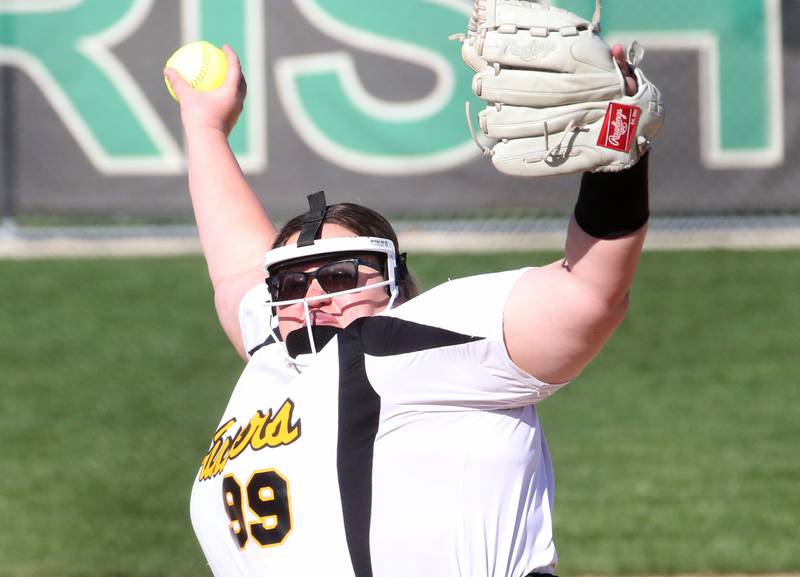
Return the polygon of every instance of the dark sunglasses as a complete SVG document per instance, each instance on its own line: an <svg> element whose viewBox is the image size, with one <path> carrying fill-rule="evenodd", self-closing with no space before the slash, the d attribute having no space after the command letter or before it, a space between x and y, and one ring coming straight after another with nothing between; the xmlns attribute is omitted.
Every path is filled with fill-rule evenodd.
<svg viewBox="0 0 800 577"><path fill-rule="evenodd" d="M315 279L326 293L333 293L357 288L358 282L358 266L362 265L383 273L383 268L373 262L359 258L350 258L325 264L312 272L288 271L271 273L266 282L273 302L301 299L305 296L312 280Z"/></svg>

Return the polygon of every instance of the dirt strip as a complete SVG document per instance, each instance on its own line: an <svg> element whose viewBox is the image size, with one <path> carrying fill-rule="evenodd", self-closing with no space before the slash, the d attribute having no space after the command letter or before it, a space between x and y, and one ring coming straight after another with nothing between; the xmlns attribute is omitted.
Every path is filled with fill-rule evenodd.
<svg viewBox="0 0 800 577"><path fill-rule="evenodd" d="M196 231L192 226L175 229L142 228L62 229L53 230L21 229L0 227L0 259L80 258L148 256L198 254L201 250ZM562 250L565 240L565 228L560 221L558 226L547 226L532 230L521 228L509 230L503 226L478 228L468 225L460 227L407 225L398 227L401 248L413 252L493 252L523 250ZM728 226L670 226L657 221L651 226L645 246L645 250L692 250L705 249L766 250L800 248L800 225L794 222L774 224L767 226L742 226L740 221Z"/></svg>

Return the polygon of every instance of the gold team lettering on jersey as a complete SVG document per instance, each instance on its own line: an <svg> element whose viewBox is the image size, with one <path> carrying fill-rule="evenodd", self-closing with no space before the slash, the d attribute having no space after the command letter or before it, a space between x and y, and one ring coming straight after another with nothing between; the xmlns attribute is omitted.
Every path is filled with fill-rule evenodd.
<svg viewBox="0 0 800 577"><path fill-rule="evenodd" d="M221 425L213 436L211 448L202 460L199 477L200 481L209 479L221 473L228 461L236 458L248 447L254 450L258 450L268 447L273 448L290 444L300 437L301 431L300 420L293 422L294 402L288 398L275 413L270 409L265 413L259 409L246 426L239 426L235 434L227 435L237 422L234 417Z"/></svg>

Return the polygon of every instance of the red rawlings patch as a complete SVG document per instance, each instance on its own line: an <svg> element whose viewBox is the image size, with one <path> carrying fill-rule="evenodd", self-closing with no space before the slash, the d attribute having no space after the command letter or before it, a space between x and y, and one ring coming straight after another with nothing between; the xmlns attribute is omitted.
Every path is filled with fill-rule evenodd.
<svg viewBox="0 0 800 577"><path fill-rule="evenodd" d="M631 147L636 130L637 123L641 112L639 107L627 105L611 102L608 107L597 143L597 145L622 152L629 152Z"/></svg>

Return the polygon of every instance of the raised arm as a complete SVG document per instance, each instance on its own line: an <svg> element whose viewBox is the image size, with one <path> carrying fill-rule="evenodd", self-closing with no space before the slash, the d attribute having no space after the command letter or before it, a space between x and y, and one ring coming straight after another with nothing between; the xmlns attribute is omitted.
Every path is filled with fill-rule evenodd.
<svg viewBox="0 0 800 577"><path fill-rule="evenodd" d="M215 295L215 306L222 327L239 354L245 356L238 320L238 306L245 292L263 280L262 264L264 252L271 246L276 230L268 214L247 181L228 143L228 137L241 112L246 94L246 86L236 54L226 45L224 49L228 59L228 72L223 87L209 92L196 92L173 70L167 68L164 72L180 102L181 118L187 141L189 190L202 247Z"/></svg>
<svg viewBox="0 0 800 577"><path fill-rule="evenodd" d="M506 305L504 331L508 352L517 365L545 382L560 383L576 377L601 348L626 315L629 292L646 234L648 213L647 156L633 167L620 173L585 174L574 213L569 224L564 259L526 273L513 288Z"/></svg>
<svg viewBox="0 0 800 577"><path fill-rule="evenodd" d="M475 0L466 34L453 36L462 40L462 58L475 72L472 91L487 104L480 112L477 127L491 144L483 144L471 127L477 144L500 173L533 178L584 172L579 199L569 225L564 259L525 273L512 288L504 306L504 340L512 360L522 369L548 383L562 383L575 377L597 353L624 317L630 288L644 242L648 212L646 151L663 124L663 109L659 92L638 67L645 50L634 41L626 55L621 46L609 47L600 36L601 0L597 0L591 21L543 1Z"/></svg>
<svg viewBox="0 0 800 577"><path fill-rule="evenodd" d="M648 156L644 155L632 168L617 172L584 173L574 213L569 224L564 259L526 273L514 287L506 304L504 334L510 357L523 369L546 382L559 383L576 377L602 347L626 315L629 292L645 238L649 214L648 197ZM639 86L621 46L614 45L612 52L624 80L626 96L634 96L648 87Z"/></svg>

